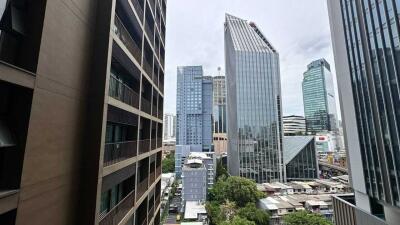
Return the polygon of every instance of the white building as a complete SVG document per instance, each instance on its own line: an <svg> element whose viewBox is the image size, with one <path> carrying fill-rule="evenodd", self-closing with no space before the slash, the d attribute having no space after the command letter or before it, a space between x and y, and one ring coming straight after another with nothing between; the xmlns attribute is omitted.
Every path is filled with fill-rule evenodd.
<svg viewBox="0 0 400 225"><path fill-rule="evenodd" d="M164 113L163 130L163 138L164 140L171 139L175 139L176 137L176 117L174 114L170 114L166 113L165 115Z"/></svg>
<svg viewBox="0 0 400 225"><path fill-rule="evenodd" d="M306 122L304 117L302 116L291 115L289 116L283 116L282 118L284 134L286 136L292 136L301 135L305 135L306 131Z"/></svg>

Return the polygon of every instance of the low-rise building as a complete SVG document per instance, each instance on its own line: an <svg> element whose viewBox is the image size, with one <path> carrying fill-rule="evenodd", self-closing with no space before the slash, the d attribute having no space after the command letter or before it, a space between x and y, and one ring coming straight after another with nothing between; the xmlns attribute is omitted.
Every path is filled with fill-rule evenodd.
<svg viewBox="0 0 400 225"><path fill-rule="evenodd" d="M314 213L318 213L322 215L329 220L332 221L333 215L332 199L332 195L330 194L309 195L305 194L295 194L291 195L273 196L258 200L258 207L262 209L267 211L271 216L270 225L279 225L283 224L283 217L286 215L297 211L306 210L310 211Z"/></svg>
<svg viewBox="0 0 400 225"><path fill-rule="evenodd" d="M187 221L198 222L202 222L206 221L207 217L207 212L204 203L197 201L186 201L185 205L184 220Z"/></svg>
<svg viewBox="0 0 400 225"><path fill-rule="evenodd" d="M201 159L188 159L185 163L182 169L182 202L191 201L205 201L207 192L207 169L205 165Z"/></svg>

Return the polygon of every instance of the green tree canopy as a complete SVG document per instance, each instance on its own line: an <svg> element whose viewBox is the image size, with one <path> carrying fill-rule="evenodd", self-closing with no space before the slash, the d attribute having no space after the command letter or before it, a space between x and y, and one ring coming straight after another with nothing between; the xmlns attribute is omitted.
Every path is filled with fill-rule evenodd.
<svg viewBox="0 0 400 225"><path fill-rule="evenodd" d="M268 213L261 209L258 209L254 203L247 203L247 204L244 208L240 208L238 211L237 215L250 221L253 221L255 224L260 225L269 225L269 220L270 218Z"/></svg>
<svg viewBox="0 0 400 225"><path fill-rule="evenodd" d="M225 221L219 224L220 225L259 225L257 224L252 221L250 221L244 218L238 217L240 216L236 216L230 221Z"/></svg>
<svg viewBox="0 0 400 225"><path fill-rule="evenodd" d="M331 225L333 224L321 215L307 211L298 211L293 213L287 214L284 218L285 225Z"/></svg>
<svg viewBox="0 0 400 225"><path fill-rule="evenodd" d="M170 154L168 155L167 155L165 159L162 160L162 173L171 173L175 171L175 159L174 154Z"/></svg>
<svg viewBox="0 0 400 225"><path fill-rule="evenodd" d="M244 207L248 203L255 203L259 198L265 197L263 193L257 190L257 187L255 182L251 180L245 178L234 176L232 176L225 179L219 179L210 191L209 193L209 197L211 201L216 201L222 203L228 200L236 203L236 205L240 207Z"/></svg>

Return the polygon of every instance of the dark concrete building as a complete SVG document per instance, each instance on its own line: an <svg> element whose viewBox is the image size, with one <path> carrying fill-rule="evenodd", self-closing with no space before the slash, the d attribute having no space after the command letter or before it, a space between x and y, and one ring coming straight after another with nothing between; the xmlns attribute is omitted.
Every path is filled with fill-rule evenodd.
<svg viewBox="0 0 400 225"><path fill-rule="evenodd" d="M160 224L161 157L165 42L166 0L75 0L69 1L51 0L0 0L0 225L73 225Z"/></svg>
<svg viewBox="0 0 400 225"><path fill-rule="evenodd" d="M390 225L399 224L400 218L400 70L400 31L399 27L400 13L400 2L392 0L329 0L328 2L336 67L346 146L348 157L350 178L355 194L355 203L351 206L364 211L364 216L369 215L369 221L380 218ZM358 217L355 223L364 225L362 218Z"/></svg>

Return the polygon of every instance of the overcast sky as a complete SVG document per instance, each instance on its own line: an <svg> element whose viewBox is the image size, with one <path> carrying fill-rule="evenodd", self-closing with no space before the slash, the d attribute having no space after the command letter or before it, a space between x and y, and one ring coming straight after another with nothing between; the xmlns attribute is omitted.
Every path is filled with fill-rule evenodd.
<svg viewBox="0 0 400 225"><path fill-rule="evenodd" d="M280 66L282 87L283 109L284 115L294 114L299 115L304 115L302 97L301 84L303 73L310 62L315 59L324 58L331 64L336 90L336 80L331 42L326 0L168 0L167 8L166 57L165 100L165 113L175 113L176 97L176 66L202 65L206 75L218 76L217 68L221 67L224 72L224 32L223 28L225 12L240 18L255 22L267 38L280 53Z"/></svg>

